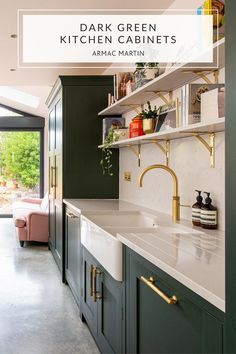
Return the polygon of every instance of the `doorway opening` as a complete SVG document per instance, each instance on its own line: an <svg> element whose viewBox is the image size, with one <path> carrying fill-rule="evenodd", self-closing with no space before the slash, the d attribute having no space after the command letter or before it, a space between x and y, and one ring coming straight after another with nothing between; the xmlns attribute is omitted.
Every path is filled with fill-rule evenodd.
<svg viewBox="0 0 236 354"><path fill-rule="evenodd" d="M12 206L13 202L26 198L43 197L44 193L44 120L42 117L32 116L24 112L18 111L7 106L0 105L0 217L12 217ZM1 109L4 113L4 116L1 116Z"/></svg>
<svg viewBox="0 0 236 354"><path fill-rule="evenodd" d="M23 198L40 197L40 131L0 131L0 215L12 215L12 203Z"/></svg>

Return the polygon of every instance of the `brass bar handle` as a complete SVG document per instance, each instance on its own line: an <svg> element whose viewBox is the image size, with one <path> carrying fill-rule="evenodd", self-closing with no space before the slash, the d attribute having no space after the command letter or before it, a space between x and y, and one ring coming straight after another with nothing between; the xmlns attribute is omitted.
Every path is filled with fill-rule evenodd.
<svg viewBox="0 0 236 354"><path fill-rule="evenodd" d="M56 178L54 174L54 173L56 169L55 167L51 166L51 170L50 179L51 188L56 187L56 183L55 182Z"/></svg>
<svg viewBox="0 0 236 354"><path fill-rule="evenodd" d="M97 277L96 279L97 273L97 268L95 267L93 267L93 298L95 303L97 300L96 294L97 292Z"/></svg>
<svg viewBox="0 0 236 354"><path fill-rule="evenodd" d="M140 279L149 287L157 294L166 302L171 305L174 304L178 303L176 302L178 301L176 296L174 294L171 298L167 296L164 292L154 285L154 279L151 277L148 279L143 276L142 275Z"/></svg>
<svg viewBox="0 0 236 354"><path fill-rule="evenodd" d="M72 219L78 218L78 216L74 215L75 214L68 212L70 213L66 213L67 217L71 218Z"/></svg>
<svg viewBox="0 0 236 354"><path fill-rule="evenodd" d="M97 302L97 299L101 299L102 297L102 296L98 294L97 287L97 275L101 275L102 274L101 270L96 267L93 267L93 296L94 302Z"/></svg>
<svg viewBox="0 0 236 354"><path fill-rule="evenodd" d="M90 267L90 297L94 296L93 295L93 271L94 267L92 264Z"/></svg>
<svg viewBox="0 0 236 354"><path fill-rule="evenodd" d="M52 189L53 187L53 168L51 165L50 178L50 185Z"/></svg>
<svg viewBox="0 0 236 354"><path fill-rule="evenodd" d="M57 187L57 182L56 184L57 179L56 174L56 167L53 167L53 174L54 180L53 178L54 183L54 187Z"/></svg>

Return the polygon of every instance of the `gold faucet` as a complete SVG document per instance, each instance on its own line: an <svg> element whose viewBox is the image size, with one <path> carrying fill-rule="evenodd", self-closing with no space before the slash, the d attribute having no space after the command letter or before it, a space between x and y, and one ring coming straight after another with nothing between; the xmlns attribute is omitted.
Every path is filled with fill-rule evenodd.
<svg viewBox="0 0 236 354"><path fill-rule="evenodd" d="M174 186L174 192L172 204L172 218L174 222L176 222L180 220L180 198L178 195L178 181L177 177L175 173L172 169L167 166L160 164L155 164L146 168L141 174L139 178L139 187L142 187L143 183L143 178L145 174L149 171L153 169L162 169L170 173L173 178Z"/></svg>

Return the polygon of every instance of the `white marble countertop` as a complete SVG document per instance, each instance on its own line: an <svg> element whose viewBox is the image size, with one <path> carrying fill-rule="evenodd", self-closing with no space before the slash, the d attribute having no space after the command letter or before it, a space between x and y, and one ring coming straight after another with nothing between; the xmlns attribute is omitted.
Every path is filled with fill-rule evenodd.
<svg viewBox="0 0 236 354"><path fill-rule="evenodd" d="M217 230L207 230L197 227L192 227L191 222L183 220L178 224L184 227L191 228L193 232L188 234L173 232L164 233L156 228L150 230L130 233L128 229L121 232L117 230L117 239L187 287L214 305L221 310L225 312L225 263L224 240L224 233ZM65 199L64 203L81 213L101 211L145 211L154 215L157 217L159 226L175 226L171 220L171 216L133 204L120 200ZM201 232L197 235L195 231Z"/></svg>

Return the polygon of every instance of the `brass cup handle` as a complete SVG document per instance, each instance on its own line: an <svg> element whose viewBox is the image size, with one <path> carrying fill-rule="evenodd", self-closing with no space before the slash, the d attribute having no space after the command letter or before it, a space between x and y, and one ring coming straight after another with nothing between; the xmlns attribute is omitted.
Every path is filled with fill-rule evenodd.
<svg viewBox="0 0 236 354"><path fill-rule="evenodd" d="M157 294L166 302L171 305L174 304L178 303L176 302L178 301L176 296L174 294L171 298L167 296L164 292L154 285L154 279L151 277L148 279L143 276L142 275L140 279L149 287Z"/></svg>

